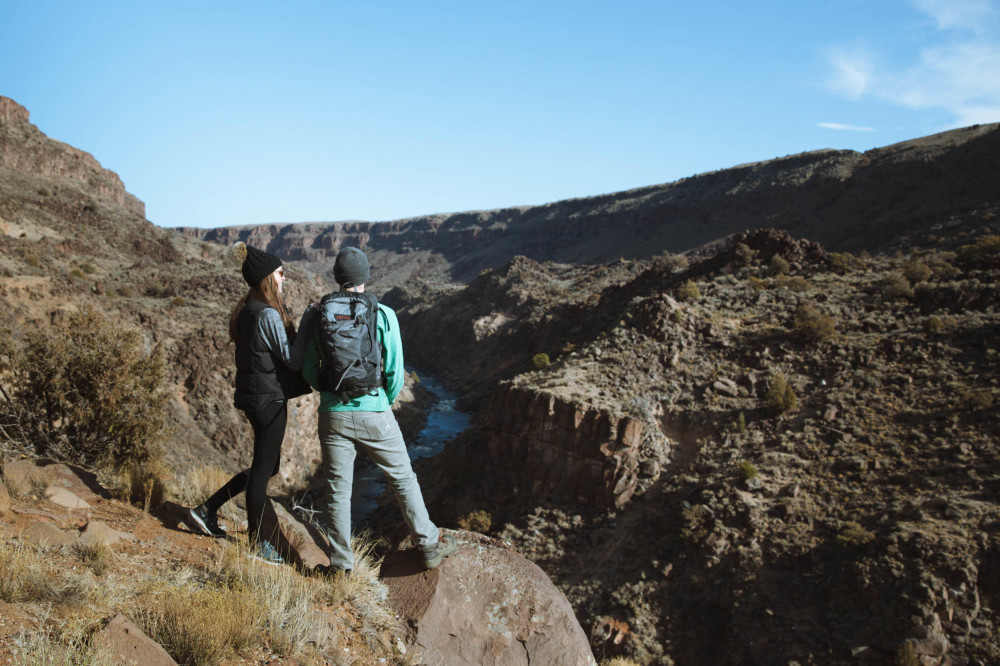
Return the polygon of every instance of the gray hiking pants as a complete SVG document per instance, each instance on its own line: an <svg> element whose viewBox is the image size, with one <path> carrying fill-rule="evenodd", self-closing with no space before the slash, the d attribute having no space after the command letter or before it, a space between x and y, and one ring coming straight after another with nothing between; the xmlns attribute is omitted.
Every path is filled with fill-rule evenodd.
<svg viewBox="0 0 1000 666"><path fill-rule="evenodd" d="M330 555L331 567L338 569L353 569L353 554L350 543L351 533L351 502L356 445L360 445L385 474L394 493L410 533L421 546L432 547L439 539L438 529L430 520L415 473L413 472L402 434L391 410L383 412L355 411L326 411L319 414L318 427L322 456L321 469L326 487L323 517L328 528L332 551Z"/></svg>

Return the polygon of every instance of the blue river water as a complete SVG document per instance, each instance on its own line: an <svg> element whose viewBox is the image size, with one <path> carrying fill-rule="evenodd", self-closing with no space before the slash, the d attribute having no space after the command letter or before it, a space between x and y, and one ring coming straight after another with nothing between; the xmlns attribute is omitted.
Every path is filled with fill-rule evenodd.
<svg viewBox="0 0 1000 666"><path fill-rule="evenodd" d="M411 460L416 460L435 456L442 452L445 443L467 429L472 422L469 415L455 409L456 396L433 377L418 372L421 385L434 394L434 400L429 409L426 424L413 441L407 442ZM377 506L379 500L386 487L382 471L373 465L356 468L353 487L352 506L352 524L356 526L362 524ZM359 449L358 458L366 457L366 453ZM407 372L412 372L414 368L407 368Z"/></svg>

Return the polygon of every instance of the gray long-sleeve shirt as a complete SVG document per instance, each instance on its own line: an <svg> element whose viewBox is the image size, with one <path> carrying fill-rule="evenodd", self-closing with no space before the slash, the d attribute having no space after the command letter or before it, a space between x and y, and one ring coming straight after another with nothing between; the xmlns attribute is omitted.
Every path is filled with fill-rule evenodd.
<svg viewBox="0 0 1000 666"><path fill-rule="evenodd" d="M265 343L273 354L290 370L297 371L301 369L312 323L319 310L313 306L309 306L302 315L298 328L298 333L293 344L289 345L288 338L280 315L277 310L269 307L263 310L257 320L258 331Z"/></svg>

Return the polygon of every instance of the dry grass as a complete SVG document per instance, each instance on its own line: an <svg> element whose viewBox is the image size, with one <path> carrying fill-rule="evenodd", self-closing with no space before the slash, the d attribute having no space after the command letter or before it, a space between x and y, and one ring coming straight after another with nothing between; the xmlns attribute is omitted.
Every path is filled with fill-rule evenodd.
<svg viewBox="0 0 1000 666"><path fill-rule="evenodd" d="M152 567L139 576L115 569L119 557L106 546L76 546L69 553L86 565L67 569L65 552L34 547L14 538L0 537L0 601L21 604L38 618L38 630L26 630L13 643L22 664L100 664L111 663L89 646L89 638L102 619L123 611L180 664L216 664L234 659L256 659L263 650L304 663L403 663L393 649L397 622L387 603L387 587L378 579L379 561L373 556L374 542L355 538L355 569L351 575L307 576L290 566L271 566L247 557L245 546L226 541L215 543L215 557L205 567ZM53 617L78 617L73 626L38 615L40 606L49 609Z"/></svg>
<svg viewBox="0 0 1000 666"><path fill-rule="evenodd" d="M321 576L323 601L332 605L347 603L353 608L357 621L354 630L373 653L381 654L391 653L391 636L398 624L392 611L387 604L388 588L378 577L381 561L373 554L378 543L365 534L352 538L352 547L354 554L354 569L350 575Z"/></svg>
<svg viewBox="0 0 1000 666"><path fill-rule="evenodd" d="M75 571L54 571L47 565L37 549L19 542L3 539L0 543L0 599L9 603L22 602L89 603L95 601L98 596L98 590L93 578Z"/></svg>
<svg viewBox="0 0 1000 666"><path fill-rule="evenodd" d="M119 663L108 646L97 646L90 640L95 626L88 617L72 616L69 621L53 620L48 612L39 619L37 630L30 632L23 630L15 637L12 651L15 663L27 666L47 666L62 665L87 666L115 666Z"/></svg>
<svg viewBox="0 0 1000 666"><path fill-rule="evenodd" d="M204 501L213 493L229 481L232 475L215 466L208 465L195 468L177 479L171 484L169 495L173 500L184 506L196 506Z"/></svg>
<svg viewBox="0 0 1000 666"><path fill-rule="evenodd" d="M303 654L312 641L321 650L329 646L316 639L314 608L320 596L320 587L316 580L303 577L291 567L268 565L247 557L241 548L228 543L222 543L215 564L209 575L222 589L241 590L252 596L261 609L261 631L272 651L282 654Z"/></svg>
<svg viewBox="0 0 1000 666"><path fill-rule="evenodd" d="M98 577L102 577L108 570L111 564L112 554L111 548L106 544L102 542L98 542L91 544L85 544L81 542L75 546L75 550L81 561L88 565L91 571Z"/></svg>
<svg viewBox="0 0 1000 666"><path fill-rule="evenodd" d="M264 612L254 591L212 586L185 585L181 587L161 587L146 601L139 615L139 624L148 635L164 647L179 664L215 664L226 658L243 654L258 644L258 635L263 625Z"/></svg>
<svg viewBox="0 0 1000 666"><path fill-rule="evenodd" d="M199 505L231 479L232 474L214 466L208 465L192 469L188 473L177 478L170 483L167 493L168 497L182 506L191 507ZM242 519L234 502L229 501L219 510L219 515L235 524Z"/></svg>

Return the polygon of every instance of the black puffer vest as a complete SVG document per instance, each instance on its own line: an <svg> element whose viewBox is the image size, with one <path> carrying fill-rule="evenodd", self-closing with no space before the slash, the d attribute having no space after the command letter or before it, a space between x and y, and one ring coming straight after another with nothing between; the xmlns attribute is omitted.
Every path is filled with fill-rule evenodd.
<svg viewBox="0 0 1000 666"><path fill-rule="evenodd" d="M264 303L250 299L238 317L238 340L235 353L236 367L234 406L243 410L259 410L274 400L284 400L284 395L277 376L276 367L280 361L276 359L259 333L257 322L264 309L270 307Z"/></svg>

